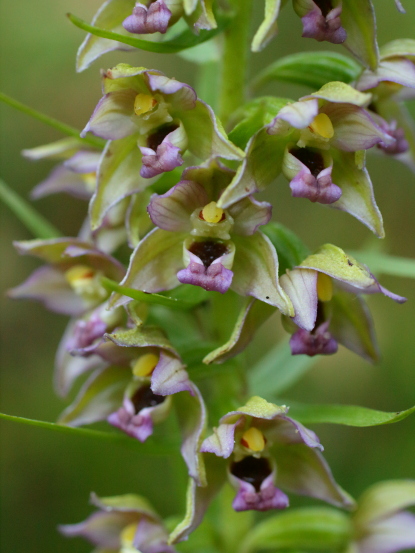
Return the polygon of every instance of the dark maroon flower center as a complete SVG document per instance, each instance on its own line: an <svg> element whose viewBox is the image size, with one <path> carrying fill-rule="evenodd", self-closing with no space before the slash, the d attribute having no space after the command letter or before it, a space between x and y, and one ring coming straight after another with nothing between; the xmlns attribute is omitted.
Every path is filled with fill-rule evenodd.
<svg viewBox="0 0 415 553"><path fill-rule="evenodd" d="M213 262L216 259L227 253L227 246L223 243L219 241L209 240L199 241L195 242L189 247L189 251L198 257L203 263L206 268L210 266Z"/></svg>
<svg viewBox="0 0 415 553"><path fill-rule="evenodd" d="M170 123L160 126L155 132L148 136L147 141L147 146L156 152L158 146L162 143L166 136L178 128L178 125Z"/></svg>
<svg viewBox="0 0 415 553"><path fill-rule="evenodd" d="M314 3L319 7L321 11L323 16L326 17L328 14L333 8L333 6L331 0L314 0Z"/></svg>
<svg viewBox="0 0 415 553"><path fill-rule="evenodd" d="M323 156L318 152L313 151L307 148L292 148L289 152L308 168L313 176L317 177L321 171L325 168Z"/></svg>
<svg viewBox="0 0 415 553"><path fill-rule="evenodd" d="M256 491L259 492L262 483L272 472L270 465L267 459L263 458L256 458L252 456L248 456L241 460L242 461L232 463L231 468L231 474L243 481L253 485Z"/></svg>
<svg viewBox="0 0 415 553"><path fill-rule="evenodd" d="M135 410L136 415L143 409L147 407L154 407L159 404L160 404L165 400L164 396L154 394L149 386L143 386L138 389L132 397L131 402L133 403Z"/></svg>

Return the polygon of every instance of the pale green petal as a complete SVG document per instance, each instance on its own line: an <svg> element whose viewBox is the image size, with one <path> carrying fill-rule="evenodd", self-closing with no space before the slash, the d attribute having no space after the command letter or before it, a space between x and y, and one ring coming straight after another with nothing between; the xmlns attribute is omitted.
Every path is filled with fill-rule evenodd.
<svg viewBox="0 0 415 553"><path fill-rule="evenodd" d="M241 160L244 156L244 152L232 143L227 137L220 122L215 115L211 107L200 100L197 100L195 108L188 110L177 110L176 116L181 120L186 132L189 144L188 148L190 152L201 159L206 160L214 156L222 157L226 159Z"/></svg>
<svg viewBox="0 0 415 553"><path fill-rule="evenodd" d="M254 235L241 237L235 235L233 238L236 248L234 261L232 269L234 273L231 288L241 295L246 296L252 296L264 302L277 307L283 313L289 316L294 316L294 309L288 296L281 287L278 280L278 260L276 252L269 239L260 232L256 232Z"/></svg>
<svg viewBox="0 0 415 553"><path fill-rule="evenodd" d="M277 33L277 20L281 5L281 0L265 0L265 14L264 19L256 33L252 41L251 48L253 52L260 52Z"/></svg>
<svg viewBox="0 0 415 553"><path fill-rule="evenodd" d="M107 512L135 512L157 520L160 519L146 498L135 494L127 494L119 496L105 497L100 497L93 493L92 492L90 500L92 504Z"/></svg>
<svg viewBox="0 0 415 553"><path fill-rule="evenodd" d="M415 57L415 39L397 39L386 44L380 48L380 56L382 60L395 57Z"/></svg>
<svg viewBox="0 0 415 553"><path fill-rule="evenodd" d="M131 257L127 274L121 285L137 289L142 291L151 293L174 288L180 284L176 275L179 270L183 268L183 242L187 235L183 233L175 233L156 228L147 235L138 245ZM112 304L118 304L125 303L124 298L117 293L112 300Z"/></svg>
<svg viewBox="0 0 415 553"><path fill-rule="evenodd" d="M285 405L279 406L269 402L258 396L254 396L249 399L245 405L240 407L234 412L229 415L233 417L235 413L246 415L262 419L271 420L278 416L287 414L288 409ZM227 419L226 416L221 419L221 422L225 423Z"/></svg>

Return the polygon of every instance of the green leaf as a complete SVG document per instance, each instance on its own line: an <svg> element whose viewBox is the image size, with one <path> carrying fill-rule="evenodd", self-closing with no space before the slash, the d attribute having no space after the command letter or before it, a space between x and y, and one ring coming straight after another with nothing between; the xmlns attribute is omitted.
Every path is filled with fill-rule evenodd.
<svg viewBox="0 0 415 553"><path fill-rule="evenodd" d="M22 198L1 179L0 180L0 199L14 214L35 237L41 239L49 239L59 237L63 235L45 218L40 214L27 202Z"/></svg>
<svg viewBox="0 0 415 553"><path fill-rule="evenodd" d="M345 83L349 83L356 79L362 70L362 67L352 59L340 54L334 52L325 51L321 52L308 52L298 53L286 56L273 63L258 74L253 82L253 89L258 89L272 81L279 81L292 83L307 86L313 89L318 89L328 82L335 81L340 81Z"/></svg>
<svg viewBox="0 0 415 553"><path fill-rule="evenodd" d="M0 92L0 101L1 101L18 110L58 130L67 135L76 137L82 142L101 148L105 145L105 141L95 136L89 135L84 138L80 138L80 131L77 129L59 121L40 112Z"/></svg>
<svg viewBox="0 0 415 553"><path fill-rule="evenodd" d="M12 422L34 426L62 433L81 437L98 439L133 448L140 451L140 454L147 455L169 455L176 452L177 448L172 444L155 443L150 441L143 444L120 433L99 431L83 428L76 428L48 422L19 417L0 413L0 419Z"/></svg>
<svg viewBox="0 0 415 553"><path fill-rule="evenodd" d="M415 412L415 407L403 411L395 412L385 412L364 407L349 405L329 405L320 404L311 405L296 403L290 405L290 415L306 424L328 423L359 427L366 427L394 423L404 419Z"/></svg>
<svg viewBox="0 0 415 553"><path fill-rule="evenodd" d="M299 264L309 255L310 251L297 235L285 226L279 223L271 222L261 227L262 232L268 237L277 251L279 263L279 273L284 274L287 269L291 269Z"/></svg>
<svg viewBox="0 0 415 553"><path fill-rule="evenodd" d="M102 285L108 290L131 298L137 301L162 305L167 307L181 309L189 309L195 306L196 304L194 300L180 299L164 296L160 294L153 294L122 286L111 280L102 276L101 281Z"/></svg>
<svg viewBox="0 0 415 553"><path fill-rule="evenodd" d="M271 122L283 107L293 101L285 98L265 97L260 97L246 104L234 114L233 119L240 120L229 134L229 138L238 146L244 150L250 138L260 129L265 125Z"/></svg>
<svg viewBox="0 0 415 553"><path fill-rule="evenodd" d="M285 339L266 354L253 366L248 375L250 393L257 395L269 400L273 400L276 394L279 394L295 384L318 360L318 356L310 357L303 355L292 356L288 343Z"/></svg>
<svg viewBox="0 0 415 553"><path fill-rule="evenodd" d="M140 39L135 37L127 36L111 31L104 30L89 24L77 17L71 14L66 15L74 25L96 36L117 41L142 50L159 53L176 53L195 46L209 40L224 30L230 22L230 18L221 17L218 21L218 27L210 31L202 30L196 36L189 28L175 37L164 42L157 42Z"/></svg>
<svg viewBox="0 0 415 553"><path fill-rule="evenodd" d="M372 251L356 251L351 254L356 257L359 261L368 265L372 272L396 276L411 278L415 278L415 259L404 258L402 257L392 256L384 253Z"/></svg>
<svg viewBox="0 0 415 553"><path fill-rule="evenodd" d="M328 507L316 508L311 507L300 509L295 509L273 516L258 524L246 537L239 553L248 553L260 550L285 550L295 548L322 552L327 551L339 550L345 548L352 536L352 527L349 517L340 511Z"/></svg>

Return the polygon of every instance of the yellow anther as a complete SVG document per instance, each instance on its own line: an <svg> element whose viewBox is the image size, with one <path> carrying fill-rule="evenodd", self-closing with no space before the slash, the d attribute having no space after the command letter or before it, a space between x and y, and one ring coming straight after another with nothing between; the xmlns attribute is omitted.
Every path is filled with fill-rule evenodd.
<svg viewBox="0 0 415 553"><path fill-rule="evenodd" d="M89 283L93 279L95 275L95 271L89 267L84 265L76 265L68 269L65 273L65 279L72 287L76 288L83 285Z"/></svg>
<svg viewBox="0 0 415 553"><path fill-rule="evenodd" d="M202 216L205 221L211 223L216 223L220 222L223 216L223 209L217 207L216 201L212 201L203 208L202 212Z"/></svg>
<svg viewBox="0 0 415 553"><path fill-rule="evenodd" d="M141 115L146 113L150 111L157 104L157 100L153 96L141 93L136 95L134 102L134 111L136 115Z"/></svg>
<svg viewBox="0 0 415 553"><path fill-rule="evenodd" d="M138 524L137 522L128 525L123 529L120 535L120 540L123 547L132 547Z"/></svg>
<svg viewBox="0 0 415 553"><path fill-rule="evenodd" d="M252 427L245 431L241 440L242 445L251 450L257 452L262 452L265 446L265 438L261 431L254 427Z"/></svg>
<svg viewBox="0 0 415 553"><path fill-rule="evenodd" d="M324 113L319 113L314 119L309 128L315 133L321 136L321 137L329 139L333 137L334 133L334 129L331 121L329 117Z"/></svg>
<svg viewBox="0 0 415 553"><path fill-rule="evenodd" d="M150 376L154 370L157 365L160 357L152 353L148 353L141 356L134 364L132 368L133 375L139 377L143 377Z"/></svg>
<svg viewBox="0 0 415 553"><path fill-rule="evenodd" d="M318 273L317 285L317 289L318 299L321 301L326 302L331 300L333 293L333 286L331 277L330 277L324 273Z"/></svg>

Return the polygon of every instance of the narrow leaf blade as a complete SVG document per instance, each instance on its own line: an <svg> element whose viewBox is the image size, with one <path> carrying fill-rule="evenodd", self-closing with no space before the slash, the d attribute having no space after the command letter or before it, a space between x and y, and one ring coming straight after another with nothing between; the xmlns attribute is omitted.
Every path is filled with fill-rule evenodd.
<svg viewBox="0 0 415 553"><path fill-rule="evenodd" d="M41 239L48 239L63 236L49 221L40 214L27 202L22 198L1 179L0 180L0 199L35 237Z"/></svg>

